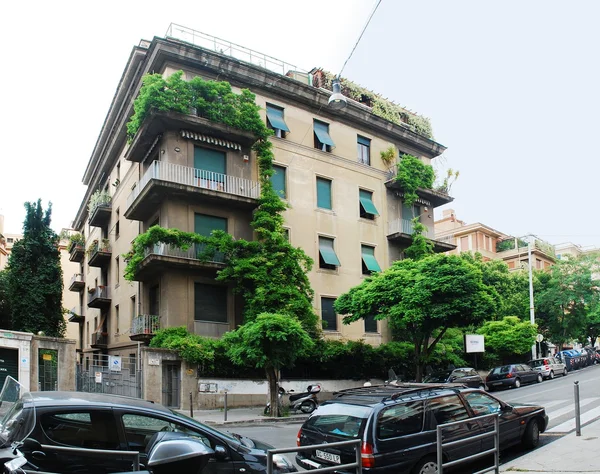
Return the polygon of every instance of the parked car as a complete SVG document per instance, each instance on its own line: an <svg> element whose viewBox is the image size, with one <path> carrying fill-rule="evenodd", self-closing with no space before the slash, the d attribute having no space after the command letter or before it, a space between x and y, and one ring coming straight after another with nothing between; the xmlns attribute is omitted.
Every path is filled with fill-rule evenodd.
<svg viewBox="0 0 600 474"><path fill-rule="evenodd" d="M456 368L458 369L450 370L438 371L426 376L422 381L426 383L462 383L470 387L475 388L485 389L485 384L483 378L472 368Z"/></svg>
<svg viewBox="0 0 600 474"><path fill-rule="evenodd" d="M553 379L556 375L560 375L567 376L567 369L565 364L559 360L553 357L545 357L543 358L536 359L528 362L528 365L542 374L543 378L548 379Z"/></svg>
<svg viewBox="0 0 600 474"><path fill-rule="evenodd" d="M504 387L518 388L523 384L534 382L542 382L543 378L542 374L536 370L525 364L513 364L509 365L505 365L493 368L488 375L486 379L486 383L489 391Z"/></svg>
<svg viewBox="0 0 600 474"><path fill-rule="evenodd" d="M41 451L33 454L22 448L26 456L32 455L41 471L67 473L86 473L101 474L131 470L131 458L98 454L96 458L52 450L51 446L131 451L140 451L140 463L146 465L148 444L157 432L166 431L181 433L201 441L216 453L202 473L220 474L245 472L260 473L267 471L267 450L273 447L252 439L220 431L152 402L133 398L92 393L39 391L28 393L20 398L13 409L0 420L0 441L4 447L19 438L21 421L35 412L35 426L29 436L43 445ZM297 468L283 456L276 454L275 467L278 473L296 472Z"/></svg>
<svg viewBox="0 0 600 474"><path fill-rule="evenodd" d="M436 443L436 430L438 425L456 421L466 421L446 433L445 442L455 441L480 434L490 430L490 422L469 420L482 415L498 413L500 423L500 449L519 444L534 449L539 443L539 435L547 428L548 418L543 407L526 405L509 405L479 389L441 385L398 384L356 388L339 392L334 399L324 402L303 424L298 434L297 446L319 445L318 449L298 451L296 462L302 467L309 470L354 462L355 458L354 448L329 448L327 443L360 439L361 443L361 452L363 472L370 473L424 474L437 472ZM452 461L493 448L492 437L484 439L476 439L445 448L443 452L445 460Z"/></svg>

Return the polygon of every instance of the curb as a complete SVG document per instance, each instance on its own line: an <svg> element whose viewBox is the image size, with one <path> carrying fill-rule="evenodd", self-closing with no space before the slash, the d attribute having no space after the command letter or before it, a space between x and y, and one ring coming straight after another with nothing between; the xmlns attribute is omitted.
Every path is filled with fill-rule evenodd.
<svg viewBox="0 0 600 474"><path fill-rule="evenodd" d="M301 423L308 419L308 415L294 415L292 416L274 418L276 417L263 417L251 419L224 421L204 420L200 420L204 423L211 426L228 426L232 425L253 424L283 423L287 422L290 423Z"/></svg>

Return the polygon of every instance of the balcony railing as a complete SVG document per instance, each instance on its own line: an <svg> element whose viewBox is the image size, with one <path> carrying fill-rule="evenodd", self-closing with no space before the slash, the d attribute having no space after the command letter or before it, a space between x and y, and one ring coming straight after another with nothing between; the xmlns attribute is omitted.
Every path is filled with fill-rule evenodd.
<svg viewBox="0 0 600 474"><path fill-rule="evenodd" d="M106 286L96 286L98 287L88 289L88 307L97 308L102 308L110 306L111 301L109 292L109 288Z"/></svg>
<svg viewBox="0 0 600 474"><path fill-rule="evenodd" d="M79 242L71 242L69 249L69 260L76 262L81 262L85 253L84 244Z"/></svg>
<svg viewBox="0 0 600 474"><path fill-rule="evenodd" d="M78 291L82 290L85 286L85 282L83 274L78 273L73 275L70 281L69 290L72 291Z"/></svg>
<svg viewBox="0 0 600 474"><path fill-rule="evenodd" d="M389 223L389 228L388 235L399 233L405 234L412 235L414 227L413 221L406 219L398 219ZM435 233L433 229L431 229L423 233L424 236L430 239L435 239Z"/></svg>
<svg viewBox="0 0 600 474"><path fill-rule="evenodd" d="M74 306L69 312L70 315L67 321L77 323L81 323L85 321L85 317L82 315L82 311L81 307L77 306Z"/></svg>
<svg viewBox="0 0 600 474"><path fill-rule="evenodd" d="M89 247L88 252L88 265L95 267L102 267L110 262L112 252L111 248L109 244L105 242L100 243L96 242Z"/></svg>
<svg viewBox="0 0 600 474"><path fill-rule="evenodd" d="M146 248L145 252L145 256L156 255L180 258L196 260L199 260L199 256L205 252L207 246L198 244L194 244L187 249L183 249L168 244L160 243ZM224 255L220 252L215 252L208 261L212 263L224 263Z"/></svg>
<svg viewBox="0 0 600 474"><path fill-rule="evenodd" d="M147 335L151 336L155 334L160 328L160 317L156 315L143 314L136 317L132 320L132 325L130 331L130 336L132 339L136 336L141 335Z"/></svg>
<svg viewBox="0 0 600 474"><path fill-rule="evenodd" d="M93 332L91 335L91 342L90 346L92 347L99 348L103 348L107 346L108 341L108 337L107 333L101 332Z"/></svg>
<svg viewBox="0 0 600 474"><path fill-rule="evenodd" d="M127 208L130 208L136 199L153 179L194 187L201 189L206 189L223 193L247 198L256 199L260 198L260 183L247 179L169 163L154 161L127 198Z"/></svg>

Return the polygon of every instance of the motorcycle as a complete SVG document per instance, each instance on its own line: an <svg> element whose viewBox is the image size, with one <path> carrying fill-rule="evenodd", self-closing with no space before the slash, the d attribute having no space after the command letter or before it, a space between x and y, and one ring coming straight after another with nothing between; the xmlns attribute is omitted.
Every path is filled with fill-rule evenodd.
<svg viewBox="0 0 600 474"><path fill-rule="evenodd" d="M290 410L295 411L299 410L303 413L310 414L319 406L317 395L321 390L321 385L309 385L306 392L294 393L294 389L287 392L281 387L278 388L278 403L283 409L283 400L285 395L289 395L289 402L287 406ZM265 416L270 414L270 402L268 402L265 407L264 412Z"/></svg>

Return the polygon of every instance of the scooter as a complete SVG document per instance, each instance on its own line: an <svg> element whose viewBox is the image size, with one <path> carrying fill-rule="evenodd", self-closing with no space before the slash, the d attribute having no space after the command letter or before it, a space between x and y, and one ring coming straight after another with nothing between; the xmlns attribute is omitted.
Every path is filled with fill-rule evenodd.
<svg viewBox="0 0 600 474"><path fill-rule="evenodd" d="M317 395L321 390L321 385L309 385L306 392L299 393L295 394L293 389L287 392L281 387L278 388L278 402L281 407L283 407L283 399L284 395L289 395L289 409L295 411L299 410L303 413L310 414L318 407L318 402ZM264 414L267 415L270 413L270 401L265 405Z"/></svg>

